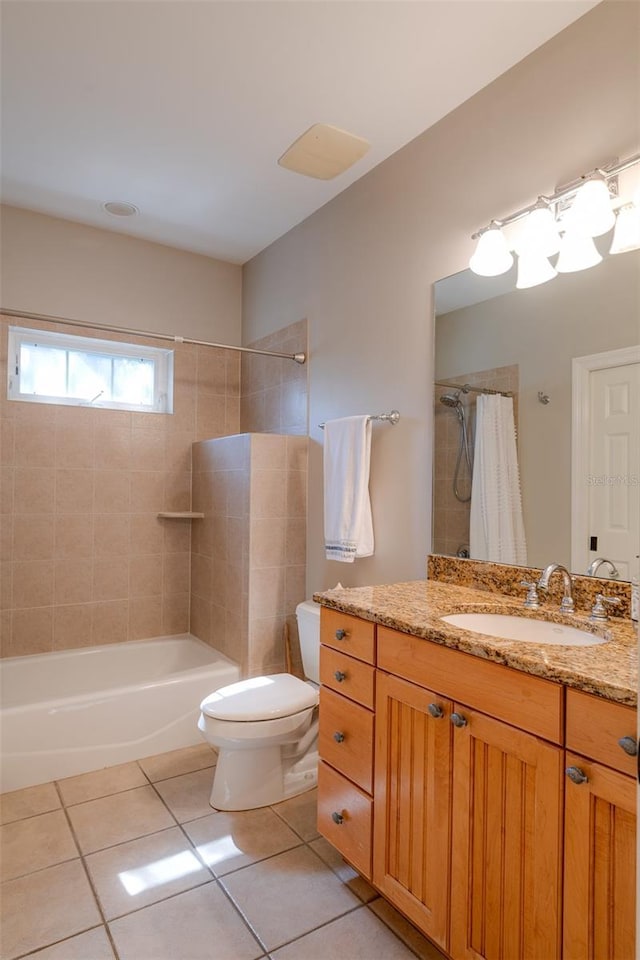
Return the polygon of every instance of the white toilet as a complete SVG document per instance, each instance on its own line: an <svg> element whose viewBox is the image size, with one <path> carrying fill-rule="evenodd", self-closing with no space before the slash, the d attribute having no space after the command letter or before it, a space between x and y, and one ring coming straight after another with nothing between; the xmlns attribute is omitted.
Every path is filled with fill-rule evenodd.
<svg viewBox="0 0 640 960"><path fill-rule="evenodd" d="M306 682L286 673L252 678L221 688L203 700L198 726L205 739L219 751L210 799L211 806L220 810L245 810L273 804L311 789L317 784L318 685L319 681L320 605L306 600L296 608L302 658Z"/></svg>

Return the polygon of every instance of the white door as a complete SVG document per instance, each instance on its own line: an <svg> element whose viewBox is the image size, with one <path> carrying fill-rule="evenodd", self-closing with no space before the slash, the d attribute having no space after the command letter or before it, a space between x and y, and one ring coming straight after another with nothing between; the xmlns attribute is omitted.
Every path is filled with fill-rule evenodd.
<svg viewBox="0 0 640 960"><path fill-rule="evenodd" d="M588 508L589 561L599 557L610 559L617 567L620 579L628 580L637 573L636 557L639 551L640 533L640 363L629 363L624 365L595 370L589 372L589 402L590 406ZM598 576L609 576L607 565L599 569Z"/></svg>

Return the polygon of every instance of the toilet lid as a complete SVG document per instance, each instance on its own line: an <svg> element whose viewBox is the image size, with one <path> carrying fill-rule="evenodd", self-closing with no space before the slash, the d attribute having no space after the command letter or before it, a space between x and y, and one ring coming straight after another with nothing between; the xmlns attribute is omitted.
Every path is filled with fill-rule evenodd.
<svg viewBox="0 0 640 960"><path fill-rule="evenodd" d="M223 687L208 696L201 704L200 708L203 713L215 719L239 721L249 721L273 719L289 716L316 705L318 700L317 690L303 681L289 674L278 674L252 678Z"/></svg>

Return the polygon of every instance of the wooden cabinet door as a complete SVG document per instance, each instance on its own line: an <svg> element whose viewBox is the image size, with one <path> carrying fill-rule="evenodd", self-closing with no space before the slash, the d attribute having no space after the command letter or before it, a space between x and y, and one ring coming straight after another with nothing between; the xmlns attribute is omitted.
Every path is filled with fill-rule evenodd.
<svg viewBox="0 0 640 960"><path fill-rule="evenodd" d="M434 693L403 680L378 672L376 683L376 737L374 791L374 855L373 880L378 889L428 936L446 949L447 945L449 892L451 729L449 718L451 703ZM429 711L430 704L436 714L441 709L442 715L434 718Z"/></svg>
<svg viewBox="0 0 640 960"><path fill-rule="evenodd" d="M566 768L577 768L588 779L577 784L567 777L565 789L565 886L563 957L567 960L632 960L636 957L635 938L636 785L634 779L576 755L566 754Z"/></svg>
<svg viewBox="0 0 640 960"><path fill-rule="evenodd" d="M560 956L560 883L562 836L561 796L563 750L534 736L456 704L453 720L459 717L464 724L456 728L453 735L453 780L451 926L450 954L457 960L464 958L496 960L551 960Z"/></svg>

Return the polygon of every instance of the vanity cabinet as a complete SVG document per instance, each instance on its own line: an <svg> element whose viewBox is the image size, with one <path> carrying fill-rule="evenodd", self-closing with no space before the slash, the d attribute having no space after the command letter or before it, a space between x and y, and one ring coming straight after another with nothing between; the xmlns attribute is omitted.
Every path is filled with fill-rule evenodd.
<svg viewBox="0 0 640 960"><path fill-rule="evenodd" d="M373 752L375 671L375 624L322 608L321 617L320 677L321 681L318 749L321 758L318 774L318 829L364 877L371 880Z"/></svg>
<svg viewBox="0 0 640 960"><path fill-rule="evenodd" d="M380 626L378 638L378 672L377 683L374 818L374 885L426 933L455 958L560 956L560 884L562 747L544 740L529 728L542 726L552 737L559 739L562 716L561 689L547 681L507 671L502 667ZM531 716L538 693L547 706L548 713ZM485 709L509 717L510 723L486 714Z"/></svg>
<svg viewBox="0 0 640 960"><path fill-rule="evenodd" d="M567 960L584 960L595 957L635 960L636 819L636 758L632 752L636 737L636 711L629 707L607 702L579 691L567 690L567 773L565 799L564 956Z"/></svg>

